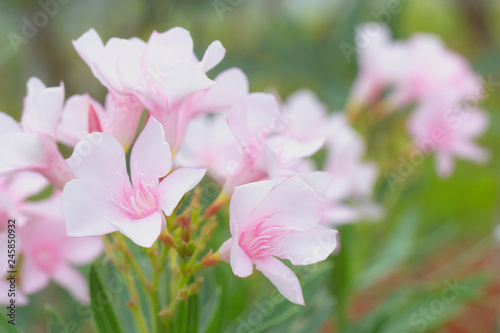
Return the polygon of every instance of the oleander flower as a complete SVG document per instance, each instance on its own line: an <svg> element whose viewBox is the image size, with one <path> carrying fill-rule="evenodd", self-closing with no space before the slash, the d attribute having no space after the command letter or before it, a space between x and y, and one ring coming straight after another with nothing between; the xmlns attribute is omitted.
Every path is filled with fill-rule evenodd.
<svg viewBox="0 0 500 333"><path fill-rule="evenodd" d="M29 78L27 85L28 93L24 100L24 106L20 124L4 113L0 113L0 151L0 175L6 175L21 171L31 171L40 173L44 176L57 188L62 188L66 182L73 178L72 174L58 149L56 140L58 125L60 121L64 100L64 88L62 82L59 87L52 87L48 88L37 78Z"/></svg>
<svg viewBox="0 0 500 333"><path fill-rule="evenodd" d="M484 163L488 161L490 157L490 153L485 149L476 144L473 140L485 133L489 122L487 113L480 109L448 103L445 98L437 100L435 99L427 101L414 111L408 122L408 129L417 147L427 154L433 152L436 154L436 166L438 174L443 178L449 177L453 171L455 165L453 157L457 157L479 163Z"/></svg>
<svg viewBox="0 0 500 333"><path fill-rule="evenodd" d="M0 230L6 230L8 219L15 219L18 226L22 227L26 224L26 219L30 216L33 206L36 206L36 202L27 202L26 199L41 192L48 184L47 180L41 175L37 173L22 171L24 172L17 172L11 175L0 177Z"/></svg>
<svg viewBox="0 0 500 333"><path fill-rule="evenodd" d="M321 217L321 204L320 200L312 188L303 181L299 176L295 176L278 185L272 180L247 184L236 187L231 198L229 210L229 222L232 237L221 246L219 253L222 259L229 262L235 276L246 277L252 274L254 265L268 278L287 299L294 303L304 305L304 300L299 282L294 272L277 258L290 260L293 265L309 265L326 259L336 247L336 239L337 231L318 225Z"/></svg>
<svg viewBox="0 0 500 333"><path fill-rule="evenodd" d="M365 153L365 145L362 137L351 127L344 114L332 114L329 120L326 141L327 154L323 170L330 174L333 180L330 186L322 192L323 204L323 212L322 223L326 225L334 225L357 221L367 218L376 219L382 215L381 208L371 200L378 175L378 167L373 163L363 161Z"/></svg>
<svg viewBox="0 0 500 333"><path fill-rule="evenodd" d="M93 132L103 132L113 135L122 145L126 150L131 145L136 133L142 111L142 105L138 110L122 98L117 98L115 94L108 93L104 107L98 102L91 98L88 94L71 96L65 103L62 115L61 123L58 130L58 139L63 143L69 146L73 147L80 141L83 136ZM137 103L132 100L132 104Z"/></svg>
<svg viewBox="0 0 500 333"><path fill-rule="evenodd" d="M88 304L89 300L88 286L85 277L74 267L92 262L103 251L103 245L101 239L96 237L74 238L67 236L61 206L60 192L50 198L37 203L37 210L24 226L17 229L16 238L22 258L22 265L17 267L20 271L20 289L24 295L31 295L45 288L51 280L63 287L76 299L81 303Z"/></svg>
<svg viewBox="0 0 500 333"><path fill-rule="evenodd" d="M177 26L163 33L153 32L146 43L136 37L128 40L113 38L104 45L96 31L91 29L73 43L77 51L92 70L93 74L108 88L113 95L126 96L133 98L149 111L164 127L167 141L175 152L179 148L187 126L190 120L202 114L220 111L229 107L240 92L235 91L236 87L232 85L230 76L221 74L215 82L209 79L205 73L218 64L224 56L225 50L219 41L215 41L209 45L201 61L197 59L193 51L193 42L189 32Z"/></svg>
<svg viewBox="0 0 500 333"><path fill-rule="evenodd" d="M447 48L439 38L433 35L420 33L412 36L407 41L391 41L390 32L386 26L378 23L369 23L357 28L359 73L351 91L351 98L354 102L369 105L383 97L384 92L388 91L387 100L394 107L400 109L411 104L418 103L431 98L445 98L457 101L476 101L482 98L481 80L464 58Z"/></svg>
<svg viewBox="0 0 500 333"><path fill-rule="evenodd" d="M198 184L205 174L206 169L180 168L172 172L172 157L169 145L164 140L164 132L160 123L151 117L132 148L130 160L130 178L127 172L124 149L114 137L105 133L91 133L76 145L75 152L90 141L95 143L84 156L73 156L67 161L76 178L65 186L63 193L63 207L68 235L73 236L94 236L119 231L138 245L145 247L151 247L160 234L162 226L165 222L164 215L170 216L185 193Z"/></svg>
<svg viewBox="0 0 500 333"><path fill-rule="evenodd" d="M302 142L293 137L287 136L286 126L287 122L275 97L269 94L261 93L253 93L239 97L226 115L222 114L202 118L193 122L189 127L184 145L180 151L178 161L181 165L192 166L207 166L212 177L222 185L226 193L231 193L235 186L257 181L271 179L286 179L304 169L303 162L308 165L304 167L309 170L309 165L303 161L304 157L310 156L322 146L324 139L318 138Z"/></svg>

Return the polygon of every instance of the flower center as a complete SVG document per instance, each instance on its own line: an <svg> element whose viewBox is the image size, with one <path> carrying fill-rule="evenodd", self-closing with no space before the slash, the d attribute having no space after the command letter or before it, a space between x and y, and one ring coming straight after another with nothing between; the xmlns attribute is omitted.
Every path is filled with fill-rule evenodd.
<svg viewBox="0 0 500 333"><path fill-rule="evenodd" d="M150 215L158 210L158 204L154 192L156 185L146 183L142 177L137 189L127 184L122 189L121 193L115 190L113 190L111 197L112 201L121 208L131 217L135 219L140 219Z"/></svg>
<svg viewBox="0 0 500 333"><path fill-rule="evenodd" d="M32 249L32 256L37 267L41 270L45 272L52 272L55 270L61 259L61 255L57 248L48 244L40 244Z"/></svg>
<svg viewBox="0 0 500 333"><path fill-rule="evenodd" d="M239 238L239 245L249 257L263 258L272 255L276 247L283 238L287 231L282 225L273 225L265 220L256 224L256 225L242 233Z"/></svg>

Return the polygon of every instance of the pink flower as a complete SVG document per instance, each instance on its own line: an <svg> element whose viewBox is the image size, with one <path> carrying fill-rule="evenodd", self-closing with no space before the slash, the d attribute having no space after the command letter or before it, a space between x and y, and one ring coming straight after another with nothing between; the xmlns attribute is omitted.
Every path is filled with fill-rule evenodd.
<svg viewBox="0 0 500 333"><path fill-rule="evenodd" d="M92 28L73 43L78 52L89 65L96 77L114 94L132 96L144 106L165 128L166 140L174 150L178 150L189 120L201 114L219 111L230 106L235 95L235 87L230 84L231 78L221 74L215 82L209 79L205 73L219 63L224 56L225 50L219 41L213 42L208 48L200 62L193 53L193 42L188 30L177 27L163 33L153 32L147 43L135 38L128 40L113 38L104 45L96 32Z"/></svg>
<svg viewBox="0 0 500 333"><path fill-rule="evenodd" d="M10 304L11 299L14 298L17 306L27 305L30 302L26 296L16 283L16 282L20 281L18 279L19 274L15 274L15 279L10 279L10 274L7 272L13 270L10 266L11 262L7 260L13 260L17 263L19 259L17 248L16 251L16 256L9 257L9 250L8 236L8 232L3 230L0 234L0 250L5 254L4 257L5 259L0 261L0 275L3 277L0 280L0 289L6 292L0 293L0 305L6 305ZM11 295L9 289L15 289L15 295ZM18 245L11 242L10 245ZM12 283L14 288L11 288Z"/></svg>
<svg viewBox="0 0 500 333"><path fill-rule="evenodd" d="M353 101L369 105L381 98L385 90L390 90L388 100L394 107L401 108L413 103L418 103L426 99L443 97L458 101L479 100L482 95L481 83L479 77L474 73L465 59L448 49L438 37L426 34L416 34L406 41L390 41L390 32L386 26L376 23L369 23L358 28L356 37L358 50L360 71L352 89L351 97Z"/></svg>
<svg viewBox="0 0 500 333"><path fill-rule="evenodd" d="M438 173L441 177L445 178L450 176L454 169L454 156L480 163L484 163L488 161L490 156L489 152L472 141L484 133L488 125L488 116L483 110L451 104L443 99L438 100L434 99L425 102L414 112L408 123L409 131L418 148L425 154L432 152L436 152L436 165Z"/></svg>
<svg viewBox="0 0 500 333"><path fill-rule="evenodd" d="M391 42L389 29L384 25L377 23L367 23L357 28L356 32L356 45L358 52L358 62L359 72L351 91L351 99L355 102L370 105L376 102L382 95L385 89L393 85L396 81L397 73L406 66L405 59L403 55L404 49L401 42Z"/></svg>
<svg viewBox="0 0 500 333"><path fill-rule="evenodd" d="M432 98L444 98L457 101L473 101L480 100L482 96L482 85L479 76L473 72L466 59L448 49L437 36L426 34L415 34L405 44L405 66L399 70L396 84L390 98L393 104L401 107L413 102L418 102Z"/></svg>
<svg viewBox="0 0 500 333"><path fill-rule="evenodd" d="M332 114L328 124L328 135L326 139L327 154L324 169L332 178L331 185L319 191L323 199L323 211L322 224L329 225L334 225L361 220L365 218L379 218L382 210L375 204L371 200L375 183L378 177L378 169L374 163L364 162L365 146L362 138L349 124L344 115L340 114ZM315 183L324 187L329 181L317 179ZM312 186L317 189L311 182L307 181Z"/></svg>
<svg viewBox="0 0 500 333"><path fill-rule="evenodd" d="M320 102L317 96L311 91L303 89L295 92L288 96L283 106L285 121L284 127L281 134L301 142L308 142L317 140L323 143L327 126L328 108Z"/></svg>
<svg viewBox="0 0 500 333"><path fill-rule="evenodd" d="M135 110L122 98L117 98L116 95L109 93L106 98L106 102L105 107L87 95L75 95L69 98L65 103L60 126L58 132L58 139L67 145L74 147L83 136L93 132L104 132L112 135L127 149L131 145L136 133L139 121L142 111L142 105L139 110Z"/></svg>
<svg viewBox="0 0 500 333"><path fill-rule="evenodd" d="M320 148L324 140L320 138L316 138L303 142L287 135L286 126L287 122L274 96L262 93L253 93L239 98L227 113L225 122L223 115L217 115L211 118L206 117L194 122L189 128L184 145L180 151L178 160L182 165L193 166L208 166L212 177L222 185L226 193L231 193L235 186L262 180L279 178L284 179L296 174L304 168L303 157L309 156Z"/></svg>
<svg viewBox="0 0 500 333"><path fill-rule="evenodd" d="M87 143L87 139L95 143L84 157L74 155L67 161L76 178L65 186L63 194L63 208L69 236L94 236L119 231L128 237L137 244L144 247L151 247L160 234L165 215L170 216L185 193L192 189L204 176L206 169L180 168L171 173L172 161L170 147L164 140L164 133L161 125L155 118L151 118L138 138L132 149L130 161L131 177L127 173L124 150L117 140L107 133L91 133L76 145L75 151Z"/></svg>
<svg viewBox="0 0 500 333"><path fill-rule="evenodd" d="M234 274L240 277L246 277L252 274L254 265L268 278L289 301L299 304L304 305L301 287L295 274L277 258L290 260L293 265L307 265L321 261L327 258L336 247L336 231L318 225L321 215L321 203L317 195L298 175L276 186L274 181L266 181L248 184L236 187L232 196L229 209L230 226L232 238L225 242L219 251L221 258L230 262Z"/></svg>
<svg viewBox="0 0 500 333"><path fill-rule="evenodd" d="M4 175L23 170L38 172L47 178L55 187L60 188L73 177L57 147L56 137L64 100L64 88L62 84L58 87L47 88L38 78L32 78L27 82L28 93L24 101L24 107L20 124L6 114L0 113L0 149L2 153L0 157L0 174Z"/></svg>
<svg viewBox="0 0 500 333"><path fill-rule="evenodd" d="M26 199L41 192L48 184L47 180L39 174L30 172L17 172L11 175L0 177L0 230L4 230L7 229L7 221L10 219L16 219L17 226L24 226L27 218L31 215L31 208L37 203L33 202L26 202Z"/></svg>
<svg viewBox="0 0 500 333"><path fill-rule="evenodd" d="M20 269L20 286L24 294L28 295L36 293L46 287L52 280L69 291L74 298L83 303L87 304L89 300L87 281L78 270L72 266L91 263L103 250L102 241L98 238L81 238L77 239L66 236L66 230L62 213L60 196L56 194L51 198L38 203L38 214L34 215L25 226L16 230L23 260Z"/></svg>

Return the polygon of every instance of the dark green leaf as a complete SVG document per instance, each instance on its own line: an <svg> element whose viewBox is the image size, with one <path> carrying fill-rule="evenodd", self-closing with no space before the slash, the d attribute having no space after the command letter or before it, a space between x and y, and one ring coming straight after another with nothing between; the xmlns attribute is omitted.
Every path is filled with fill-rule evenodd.
<svg viewBox="0 0 500 333"><path fill-rule="evenodd" d="M91 267L89 276L90 292L91 300L90 307L93 313L96 330L100 333L107 333L109 332L118 333L122 332L111 304L111 294L104 286L98 273L97 263L93 263Z"/></svg>

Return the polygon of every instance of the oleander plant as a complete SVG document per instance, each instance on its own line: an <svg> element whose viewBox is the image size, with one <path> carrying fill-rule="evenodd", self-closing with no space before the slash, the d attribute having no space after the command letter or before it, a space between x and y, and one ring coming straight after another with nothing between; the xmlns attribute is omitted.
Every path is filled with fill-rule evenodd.
<svg viewBox="0 0 500 333"><path fill-rule="evenodd" d="M200 47L185 28L173 25L159 33L151 26L149 38L104 38L92 27L71 42L78 60L106 91L103 99L84 92L68 96L68 83L46 86L42 74L28 78L20 118L13 117L14 112L0 113L0 239L2 248L0 302L7 314L0 325L1 332L197 332L485 332L500 325L489 319L498 315L498 269L488 264L499 255L492 224L482 235L460 238L474 228L474 218L466 209L488 210L488 200L473 197L484 191L493 198L498 192L488 170L495 161L493 149L482 136L499 125L486 103L499 87L494 76L482 76L468 60L436 34L420 32L401 37L393 31L394 27L378 20L355 25L353 41L337 43L336 51L348 62L355 59L358 68L340 107L318 97L334 87L317 88L323 83L299 85L281 97L279 86L257 90L252 82L257 65L238 67L234 56L224 65L233 49L213 40L198 57ZM433 205L440 211L463 212L471 223L459 233L448 215L427 213ZM451 184L463 183L471 189L470 197L454 196ZM217 16L239 10L235 4L214 4ZM481 325L467 331L468 320ZM285 80L294 80L294 67ZM313 52L310 61L323 56ZM428 195L432 204L421 204ZM332 59L330 66L344 66ZM475 183L465 181L470 174Z"/></svg>

